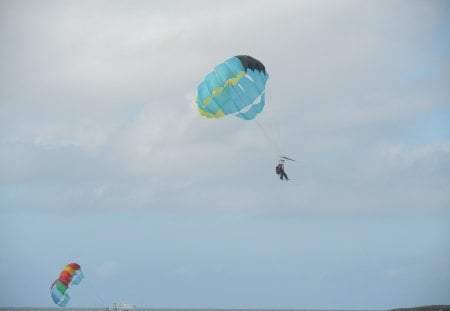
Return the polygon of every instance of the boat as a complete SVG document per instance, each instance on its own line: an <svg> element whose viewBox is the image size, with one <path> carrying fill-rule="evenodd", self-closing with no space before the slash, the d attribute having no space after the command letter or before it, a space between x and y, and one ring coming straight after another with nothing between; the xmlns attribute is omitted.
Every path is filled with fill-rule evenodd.
<svg viewBox="0 0 450 311"><path fill-rule="evenodd" d="M108 307L104 310L107 311L128 311L132 309L136 308L136 306L132 304L122 303L115 303L110 307Z"/></svg>

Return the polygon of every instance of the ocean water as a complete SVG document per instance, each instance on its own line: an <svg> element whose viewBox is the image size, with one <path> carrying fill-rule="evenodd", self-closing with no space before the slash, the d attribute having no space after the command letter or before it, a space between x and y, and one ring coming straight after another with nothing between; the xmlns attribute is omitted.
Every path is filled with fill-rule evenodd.
<svg viewBox="0 0 450 311"><path fill-rule="evenodd" d="M290 310L274 309L168 309L146 308L134 308L129 310L132 311L191 311L382 311L380 310L342 310L344 309L337 310L333 310L329 309L325 310L313 309L288 309ZM35 308L31 307L23 308L16 308L0 307L0 311L55 311L59 310L64 311L104 311L106 308Z"/></svg>
<svg viewBox="0 0 450 311"><path fill-rule="evenodd" d="M330 309L323 310L317 309L292 309L286 310L276 309L278 310L272 309L168 309L146 308L134 308L129 311L385 311L383 310L359 310L351 309L353 310L338 309L334 310ZM66 311L105 311L105 308L34 308L30 307L24 308L16 308L0 307L0 311L55 311L59 310Z"/></svg>

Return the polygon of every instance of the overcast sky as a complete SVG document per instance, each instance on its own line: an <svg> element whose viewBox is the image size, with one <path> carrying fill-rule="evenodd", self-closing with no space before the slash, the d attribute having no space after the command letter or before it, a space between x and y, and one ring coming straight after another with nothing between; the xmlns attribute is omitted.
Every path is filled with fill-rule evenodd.
<svg viewBox="0 0 450 311"><path fill-rule="evenodd" d="M0 306L54 307L48 289L66 263L79 262L86 277L82 283L69 289L71 307L100 307L116 302L132 303L142 307L299 308L345 308L376 309L433 304L450 304L450 6L448 1L40 1L0 0ZM263 62L270 76L266 88L266 107L254 122L232 117L212 120L201 117L195 107L196 87L213 67L234 55L249 54ZM285 165L291 181L282 183L274 173L280 152L298 160Z"/></svg>

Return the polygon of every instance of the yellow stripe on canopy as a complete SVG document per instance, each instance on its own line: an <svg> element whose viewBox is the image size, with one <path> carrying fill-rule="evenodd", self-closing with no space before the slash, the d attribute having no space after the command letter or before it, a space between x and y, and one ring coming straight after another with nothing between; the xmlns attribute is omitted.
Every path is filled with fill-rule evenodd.
<svg viewBox="0 0 450 311"><path fill-rule="evenodd" d="M69 266L65 266L63 269L63 271L66 271L72 275L74 274L74 270Z"/></svg>
<svg viewBox="0 0 450 311"><path fill-rule="evenodd" d="M218 87L213 90L211 95L203 99L202 103L205 108L212 100L215 97L221 93L226 86L235 86L239 81L245 74L245 72L244 71L240 71L236 76L227 80L224 84L224 86L222 86Z"/></svg>

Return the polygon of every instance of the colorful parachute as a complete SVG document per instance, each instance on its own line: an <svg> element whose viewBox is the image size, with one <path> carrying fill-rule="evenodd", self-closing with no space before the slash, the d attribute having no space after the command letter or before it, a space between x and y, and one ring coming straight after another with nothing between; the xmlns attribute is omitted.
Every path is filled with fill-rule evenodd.
<svg viewBox="0 0 450 311"><path fill-rule="evenodd" d="M206 76L204 80L198 86L197 106L200 114L209 118L218 118L231 114L246 120L250 120L256 117L256 115L262 111L265 103L265 85L268 78L268 75L263 64L253 57L244 55L237 55L216 66L214 70Z"/></svg>
<svg viewBox="0 0 450 311"><path fill-rule="evenodd" d="M70 296L66 293L70 285L76 285L80 283L84 276L81 270L79 265L75 263L70 263L63 268L60 274L58 279L53 282L50 288L51 296L55 304L56 304L62 307L65 307L70 299Z"/></svg>

